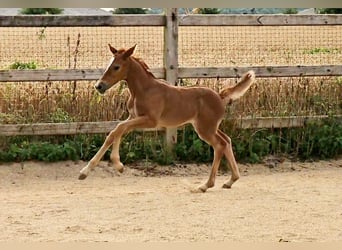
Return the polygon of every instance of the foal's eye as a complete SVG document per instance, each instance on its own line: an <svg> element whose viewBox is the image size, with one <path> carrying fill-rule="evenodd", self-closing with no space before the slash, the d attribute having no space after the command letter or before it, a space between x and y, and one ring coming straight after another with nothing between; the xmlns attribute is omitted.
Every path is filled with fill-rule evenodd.
<svg viewBox="0 0 342 250"><path fill-rule="evenodd" d="M120 66L116 65L114 66L114 70L119 70Z"/></svg>

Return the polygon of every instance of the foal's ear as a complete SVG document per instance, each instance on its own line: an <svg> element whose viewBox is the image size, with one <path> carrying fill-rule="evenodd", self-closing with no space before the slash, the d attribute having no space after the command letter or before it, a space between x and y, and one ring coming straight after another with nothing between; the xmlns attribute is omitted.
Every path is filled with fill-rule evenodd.
<svg viewBox="0 0 342 250"><path fill-rule="evenodd" d="M116 54L118 51L113 47L109 44L108 45L109 47L111 52L114 54Z"/></svg>
<svg viewBox="0 0 342 250"><path fill-rule="evenodd" d="M132 55L134 52L136 48L137 44L134 45L134 46L124 52L123 58L125 59Z"/></svg>

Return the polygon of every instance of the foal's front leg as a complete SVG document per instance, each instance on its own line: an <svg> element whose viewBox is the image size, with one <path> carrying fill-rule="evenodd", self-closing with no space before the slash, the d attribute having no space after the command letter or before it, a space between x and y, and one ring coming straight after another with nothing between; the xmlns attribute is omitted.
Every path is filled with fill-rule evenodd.
<svg viewBox="0 0 342 250"><path fill-rule="evenodd" d="M86 167L83 168L80 172L79 179L81 180L85 179L88 175L90 171L94 169L110 146L114 143L113 147L113 151L111 155L112 160L115 159L114 165L115 167L115 163L120 163L122 168L123 166L119 158L119 146L122 135L136 128L151 128L156 127L157 122L149 117L145 116L140 116L142 117L137 117L131 120L127 120L120 123L117 126L106 138L105 142L99 150L95 155L89 162Z"/></svg>
<svg viewBox="0 0 342 250"><path fill-rule="evenodd" d="M118 139L114 140L112 147L112 151L110 157L111 160L115 169L121 173L122 173L124 169L123 165L120 160L119 151L120 144L121 138L116 138ZM134 113L134 99L133 95L130 95L128 100L127 103L127 107L129 114L128 119L127 117L126 121L134 119L136 117Z"/></svg>
<svg viewBox="0 0 342 250"><path fill-rule="evenodd" d="M95 168L104 155L107 150L108 150L110 146L113 142L118 133L117 131L118 125L114 130L110 132L110 133L106 138L105 142L104 143L95 155L88 163L86 167L85 167L80 171L79 180L83 180L88 176L89 172Z"/></svg>

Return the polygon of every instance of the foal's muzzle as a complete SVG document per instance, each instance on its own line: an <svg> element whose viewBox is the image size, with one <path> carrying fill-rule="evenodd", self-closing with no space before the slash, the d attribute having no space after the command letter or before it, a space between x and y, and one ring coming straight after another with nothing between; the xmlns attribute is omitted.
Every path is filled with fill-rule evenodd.
<svg viewBox="0 0 342 250"><path fill-rule="evenodd" d="M104 94L107 89L108 89L107 84L103 83L105 82L99 81L94 85L96 86L94 86L97 91L101 94Z"/></svg>

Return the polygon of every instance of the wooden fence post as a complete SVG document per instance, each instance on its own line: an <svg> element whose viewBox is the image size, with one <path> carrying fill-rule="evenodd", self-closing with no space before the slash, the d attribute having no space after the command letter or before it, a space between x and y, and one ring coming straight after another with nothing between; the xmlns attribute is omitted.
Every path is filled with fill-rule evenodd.
<svg viewBox="0 0 342 250"><path fill-rule="evenodd" d="M166 77L166 81L172 85L176 85L178 80L178 12L178 8L165 8L165 14L166 22L164 32L164 64ZM177 143L177 128L166 128L166 145L169 150L172 150L173 146Z"/></svg>

